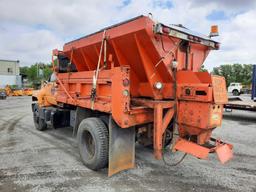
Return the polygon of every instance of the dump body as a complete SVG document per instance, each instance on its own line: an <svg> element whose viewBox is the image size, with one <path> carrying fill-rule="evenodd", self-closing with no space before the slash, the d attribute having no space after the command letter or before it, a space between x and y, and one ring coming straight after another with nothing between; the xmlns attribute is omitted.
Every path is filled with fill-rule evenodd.
<svg viewBox="0 0 256 192"><path fill-rule="evenodd" d="M172 64L174 60L177 62L177 71L181 70L198 71L206 58L210 50L218 48L218 43L205 36L194 36L192 32L183 27L173 26L169 28L160 24L157 26L149 17L141 16L113 26L71 42L65 44L63 48L64 53L76 67L78 71L91 71L96 70L99 56L103 32L106 31L107 45L107 56L111 54L115 67L125 66L129 66L130 70L130 76L131 82L130 89L132 97L148 97L156 99L170 98L174 97L172 86L175 81L172 72ZM153 86L156 82L160 82L164 84L163 89L160 94ZM172 36L160 35L160 33L167 33L174 28L176 37ZM112 64L108 60L104 69L110 69ZM189 49L187 51L186 42L189 42ZM104 66L103 57L101 61L101 66Z"/></svg>
<svg viewBox="0 0 256 192"><path fill-rule="evenodd" d="M54 122L55 107L59 110L57 115L70 113L70 124L73 128L74 133L78 130L78 138L84 138L81 134L86 127L82 120L93 116L108 125L108 133L105 138L110 140L105 142L109 144L108 158L109 176L124 169L134 167L135 149L135 134L138 142L144 145L153 145L155 158L162 159L163 147L172 141L172 151L182 151L205 160L210 152L216 152L223 163L229 160L232 156L232 146L218 140L211 138L211 133L216 127L221 125L223 108L223 104L227 102L225 78L217 76L212 76L206 72L198 72L210 50L219 49L219 43L206 36L195 33L180 25L167 26L153 21L148 17L140 16L135 18L104 29L95 33L65 44L62 51L54 50L53 55L57 62L53 61L56 74L56 84L53 82L42 88L38 95L39 113L37 113L38 107L33 106L34 114L43 114L41 118L51 117L49 121ZM99 120L89 119L89 126L94 121L98 122L96 126L100 125ZM81 155L84 162L88 163L85 156ZM80 148L80 153L83 153L83 148ZM81 140L80 146L85 145Z"/></svg>

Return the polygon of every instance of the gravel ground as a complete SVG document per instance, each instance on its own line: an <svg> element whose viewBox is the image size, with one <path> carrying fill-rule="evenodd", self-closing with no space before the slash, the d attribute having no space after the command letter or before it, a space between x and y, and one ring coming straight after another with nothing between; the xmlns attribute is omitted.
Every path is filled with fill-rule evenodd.
<svg viewBox="0 0 256 192"><path fill-rule="evenodd" d="M209 161L199 160L193 157L189 156L180 164L174 167L170 167L166 165L161 161L154 160L151 150L137 146L136 151L136 168L131 170L125 171L109 178L107 176L107 169L97 172L92 171L83 166L80 159L77 148L76 139L72 137L72 133L71 129L66 128L54 130L50 129L44 132L36 131L33 125L31 106L31 97L10 97L6 100L0 100L0 191L6 192L11 191L41 191L45 192L50 191L68 191L66 192L79 191L256 191L256 142L255 138L256 134L256 113L236 111L225 113L222 127L217 129L214 133L214 135L234 144L234 159L225 165L221 165L214 155L210 155Z"/></svg>

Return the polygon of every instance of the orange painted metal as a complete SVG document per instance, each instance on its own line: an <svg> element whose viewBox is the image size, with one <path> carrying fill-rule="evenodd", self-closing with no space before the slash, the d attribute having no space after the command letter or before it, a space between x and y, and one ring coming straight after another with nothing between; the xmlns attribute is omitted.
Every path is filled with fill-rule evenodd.
<svg viewBox="0 0 256 192"><path fill-rule="evenodd" d="M194 143L181 138L179 138L176 143L174 147L175 150L183 151L184 152L192 155L198 158L203 159L207 159L210 151L211 150L207 148L196 144Z"/></svg>
<svg viewBox="0 0 256 192"><path fill-rule="evenodd" d="M23 94L28 96L32 96L33 94L33 90L35 89L31 88L26 88L23 90Z"/></svg>
<svg viewBox="0 0 256 192"><path fill-rule="evenodd" d="M231 147L227 144L221 144L223 145L218 145L215 150L219 159L222 164L226 163L228 161L233 158L233 156L232 147Z"/></svg>
<svg viewBox="0 0 256 192"><path fill-rule="evenodd" d="M233 158L233 154L232 150L233 146L229 144L216 140L212 138L210 139L216 141L215 146L213 144L213 147L209 148L205 147L181 138L179 138L175 144L174 149L175 150L183 151L184 152L192 155L198 158L203 159L207 159L210 152L216 152L217 155L219 159L222 164L226 163L228 161Z"/></svg>
<svg viewBox="0 0 256 192"><path fill-rule="evenodd" d="M154 154L156 159L161 159L162 157L162 151L163 145L162 141L163 139L163 135L167 127L174 115L174 101L160 101L156 100L140 99L133 99L133 103L139 105L146 106L150 108L154 109L154 117L153 115L154 121L154 131L153 129L154 135L153 143L154 147ZM163 111L164 109L168 109L168 111L163 116Z"/></svg>
<svg viewBox="0 0 256 192"><path fill-rule="evenodd" d="M170 89L174 81L170 65L175 58L178 62L178 70L181 70L185 68L184 58L186 53L178 48L181 39L168 37L153 33L155 23L148 17L143 16L117 26L107 29L106 34L108 42L107 45L107 54L113 56L114 66L116 67L129 65L131 70L131 96L134 97L144 96L156 99L167 98L173 98L173 89ZM78 71L92 71L96 69L103 32L104 31L99 32L65 44L63 50L64 54L71 59L71 53L73 53L72 61L76 66ZM193 56L189 61L189 68L194 71L199 69L210 49L206 46L194 43L190 43L191 54ZM161 82L165 84L164 88L161 92L153 88L154 82ZM108 61L106 70L112 68ZM167 55L166 50L173 50L171 54ZM162 42L164 47L165 50L162 49ZM100 65L104 65L102 61ZM164 56L165 59L161 60Z"/></svg>
<svg viewBox="0 0 256 192"><path fill-rule="evenodd" d="M226 88L226 83L225 78L220 76L212 75L212 79L213 93L213 101L217 104L226 104L228 102L228 98Z"/></svg>
<svg viewBox="0 0 256 192"><path fill-rule="evenodd" d="M48 106L57 105L56 96L56 92L55 85L56 87L55 83L49 83L42 85L41 89L36 93L36 96L38 100L38 103L39 107L45 106L44 107Z"/></svg>
<svg viewBox="0 0 256 192"><path fill-rule="evenodd" d="M99 111L111 114L115 122L122 128L129 128L133 126L145 124L153 124L153 136L154 154L157 159L162 159L163 135L171 120L177 118L180 140L185 143L182 149L187 148L187 152L201 157L205 156L189 151L191 142L195 149L201 149L203 144L209 141L213 129L221 125L223 106L227 99L225 80L220 77L212 76L206 72L198 72L206 57L212 49L218 49L219 44L208 38L197 37L192 40L187 38L195 34L190 34L182 28L177 29L157 24L148 17L141 16L131 20L95 33L65 44L62 51L54 50L52 55L56 56L60 55L68 57L71 63L76 66L77 72L68 71L64 73L58 72L58 66L54 67L57 74L57 82L56 103L63 103ZM106 48L104 57L110 58L104 63L104 58L100 57L103 33L106 33ZM100 65L96 88L96 96L92 100L92 92L98 61ZM197 136L196 141L182 141L189 136ZM161 88L155 87L160 83Z"/></svg>
<svg viewBox="0 0 256 192"><path fill-rule="evenodd" d="M180 102L179 101L178 123L182 125L185 125L195 127L203 131L207 129L211 129L221 125L223 107L220 105L213 104L200 102L184 101ZM196 132L192 132L189 134L196 134Z"/></svg>

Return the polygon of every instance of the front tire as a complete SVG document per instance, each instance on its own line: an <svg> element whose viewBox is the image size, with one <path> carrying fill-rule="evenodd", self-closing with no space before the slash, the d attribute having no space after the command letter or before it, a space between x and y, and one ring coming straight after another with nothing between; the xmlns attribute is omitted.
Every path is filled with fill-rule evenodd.
<svg viewBox="0 0 256 192"><path fill-rule="evenodd" d="M47 129L47 125L44 120L45 119L40 118L39 115L39 108L37 104L34 105L33 113L33 117L35 128L40 131L42 131L46 129Z"/></svg>
<svg viewBox="0 0 256 192"><path fill-rule="evenodd" d="M82 121L79 126L77 135L78 139L78 143L80 155L84 164L89 168L93 170L98 170L106 167L108 163L109 138L108 128L105 125L101 119L97 118L87 118L83 120Z"/></svg>
<svg viewBox="0 0 256 192"><path fill-rule="evenodd" d="M239 95L239 91L235 89L235 90L232 91L232 93L234 96L238 96Z"/></svg>

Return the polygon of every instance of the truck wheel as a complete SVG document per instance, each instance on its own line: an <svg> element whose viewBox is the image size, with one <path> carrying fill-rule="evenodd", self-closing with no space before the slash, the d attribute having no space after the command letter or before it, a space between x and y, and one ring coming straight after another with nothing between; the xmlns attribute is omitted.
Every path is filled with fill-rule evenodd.
<svg viewBox="0 0 256 192"><path fill-rule="evenodd" d="M42 120L39 116L38 107L37 103L34 107L33 113L33 117L34 123L36 129L42 131L46 129L47 128L47 124L45 122L43 118Z"/></svg>
<svg viewBox="0 0 256 192"><path fill-rule="evenodd" d="M235 89L235 90L232 91L232 93L234 96L238 96L239 95L239 91Z"/></svg>
<svg viewBox="0 0 256 192"><path fill-rule="evenodd" d="M103 121L98 118L86 118L81 122L79 126L77 135L78 139L78 143L80 155L84 164L89 168L93 170L98 170L103 168L107 166L108 162L109 137L108 130L108 129L103 122Z"/></svg>

